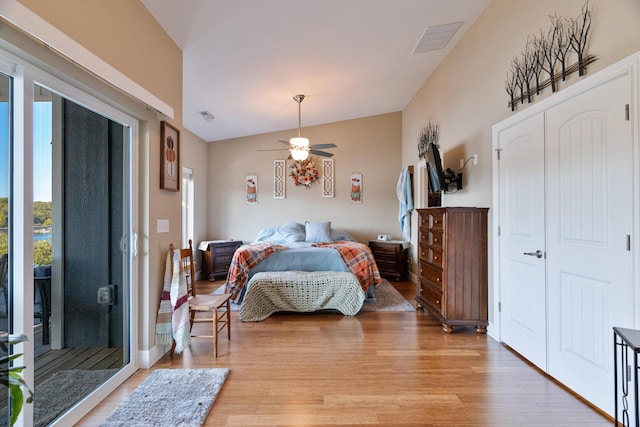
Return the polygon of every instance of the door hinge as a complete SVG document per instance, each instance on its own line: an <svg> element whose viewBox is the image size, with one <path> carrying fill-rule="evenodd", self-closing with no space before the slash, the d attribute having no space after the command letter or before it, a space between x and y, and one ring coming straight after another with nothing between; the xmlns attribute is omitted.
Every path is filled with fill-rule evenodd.
<svg viewBox="0 0 640 427"><path fill-rule="evenodd" d="M630 106L631 105L627 104L625 106L625 120L628 121L630 120Z"/></svg>
<svg viewBox="0 0 640 427"><path fill-rule="evenodd" d="M500 160L500 153L502 149L498 149L500 148L496 149L495 149L497 156L497 160Z"/></svg>
<svg viewBox="0 0 640 427"><path fill-rule="evenodd" d="M499 226L497 228L497 232L499 238L501 235L501 227Z"/></svg>
<svg viewBox="0 0 640 427"><path fill-rule="evenodd" d="M626 235L626 249L627 251L631 251L631 237L630 235Z"/></svg>
<svg viewBox="0 0 640 427"><path fill-rule="evenodd" d="M501 302L498 302L498 312L501 312Z"/></svg>

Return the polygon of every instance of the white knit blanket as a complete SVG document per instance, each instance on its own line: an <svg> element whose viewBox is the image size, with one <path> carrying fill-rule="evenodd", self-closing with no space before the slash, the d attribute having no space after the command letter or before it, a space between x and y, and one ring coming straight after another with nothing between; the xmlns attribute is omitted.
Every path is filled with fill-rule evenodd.
<svg viewBox="0 0 640 427"><path fill-rule="evenodd" d="M186 283L185 272L180 270L180 264L179 251L173 251L173 256L170 250L166 257L163 291L156 321L156 342L161 345L167 345L175 341L175 353L181 353L185 347L189 345L190 341L190 322L188 300L188 293Z"/></svg>
<svg viewBox="0 0 640 427"><path fill-rule="evenodd" d="M278 311L301 312L311 312L324 309L335 309L346 315L356 315L361 308L365 298L365 294L356 276L348 272L335 272L325 271L317 272L283 271L281 272L262 272L254 274L247 286L247 290L239 314L240 320L244 322L261 321Z"/></svg>

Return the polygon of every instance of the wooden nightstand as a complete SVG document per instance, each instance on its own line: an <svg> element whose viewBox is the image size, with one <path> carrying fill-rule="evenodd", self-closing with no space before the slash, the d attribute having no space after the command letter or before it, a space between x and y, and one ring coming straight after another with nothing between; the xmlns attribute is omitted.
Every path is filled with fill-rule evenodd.
<svg viewBox="0 0 640 427"><path fill-rule="evenodd" d="M406 246L407 242L399 241L393 241L371 240L368 245L372 252L381 275L383 277L398 281L403 280L407 280L407 250Z"/></svg>
<svg viewBox="0 0 640 427"><path fill-rule="evenodd" d="M234 253L243 243L242 241L230 240L214 240L216 241L201 242L199 246L202 255L203 269L203 274L209 281L213 281L219 278L226 278Z"/></svg>

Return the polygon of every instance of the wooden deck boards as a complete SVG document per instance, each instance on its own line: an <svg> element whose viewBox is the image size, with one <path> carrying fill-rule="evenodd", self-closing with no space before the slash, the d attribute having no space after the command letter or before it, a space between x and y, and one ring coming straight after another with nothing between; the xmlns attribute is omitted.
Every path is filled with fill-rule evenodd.
<svg viewBox="0 0 640 427"><path fill-rule="evenodd" d="M35 363L35 383L36 385L48 378L54 373L61 370L82 369L89 369L87 370L118 368L123 365L123 357L122 348L65 348L67 349L51 350L36 358Z"/></svg>

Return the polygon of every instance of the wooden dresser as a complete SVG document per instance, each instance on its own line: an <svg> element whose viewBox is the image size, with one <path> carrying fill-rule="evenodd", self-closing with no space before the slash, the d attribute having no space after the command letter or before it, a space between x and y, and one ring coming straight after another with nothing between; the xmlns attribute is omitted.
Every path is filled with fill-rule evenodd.
<svg viewBox="0 0 640 427"><path fill-rule="evenodd" d="M418 252L419 258L419 275L418 294L416 298L418 308L426 308L442 322L444 332L451 333L455 325L474 325L478 333L485 333L488 322L488 272L487 249L488 240L487 221L488 208L456 207L438 207L417 210L419 214Z"/></svg>
<svg viewBox="0 0 640 427"><path fill-rule="evenodd" d="M243 243L242 241L230 240L215 240L217 241L202 242L199 246L202 255L203 269L203 274L209 281L213 281L219 278L223 279L226 278L234 253ZM207 246L204 249L203 244Z"/></svg>
<svg viewBox="0 0 640 427"><path fill-rule="evenodd" d="M407 279L407 250L405 247L405 242L396 241L370 240L369 245L381 275L383 277L398 281Z"/></svg>

